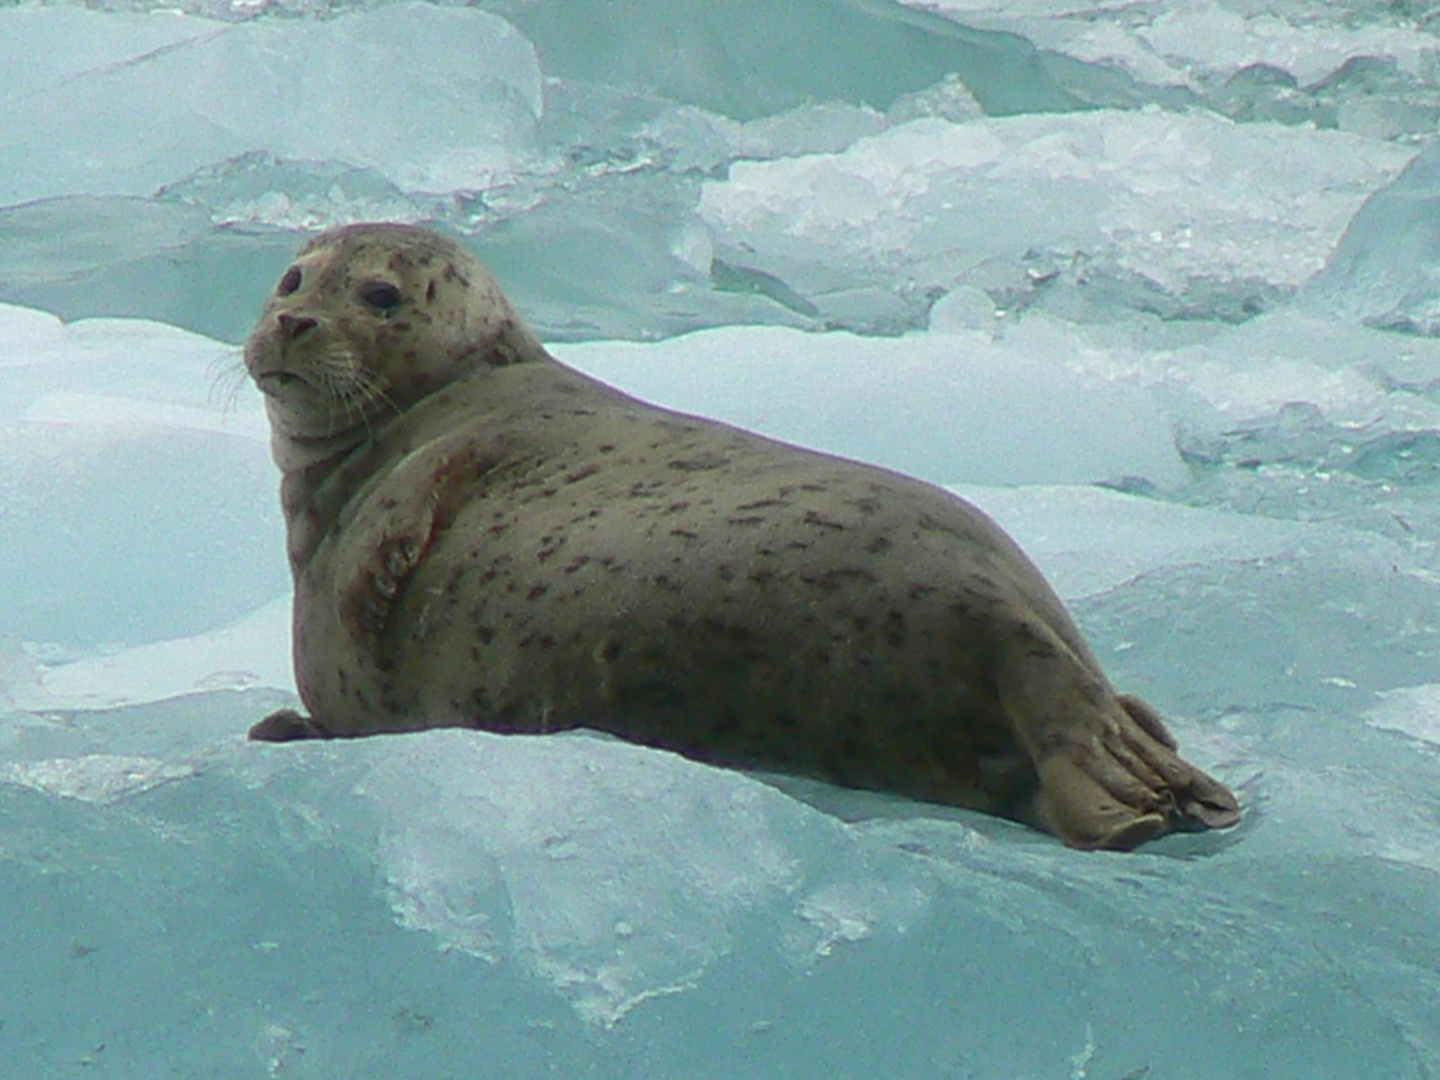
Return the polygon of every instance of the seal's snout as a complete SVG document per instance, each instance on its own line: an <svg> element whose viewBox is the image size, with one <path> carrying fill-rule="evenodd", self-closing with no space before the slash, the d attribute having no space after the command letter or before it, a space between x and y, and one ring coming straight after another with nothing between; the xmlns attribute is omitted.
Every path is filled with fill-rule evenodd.
<svg viewBox="0 0 1440 1080"><path fill-rule="evenodd" d="M318 325L315 319L305 316L297 316L286 313L281 313L277 317L282 336L286 339L292 340L297 339Z"/></svg>

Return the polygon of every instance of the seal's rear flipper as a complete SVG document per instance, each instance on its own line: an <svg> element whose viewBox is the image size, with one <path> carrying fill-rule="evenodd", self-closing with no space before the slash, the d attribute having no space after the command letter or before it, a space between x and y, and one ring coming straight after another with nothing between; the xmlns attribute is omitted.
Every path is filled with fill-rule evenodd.
<svg viewBox="0 0 1440 1080"><path fill-rule="evenodd" d="M1036 823L1071 846L1088 850L1128 850L1170 831L1170 824L1159 806L1143 809L1116 796L1096 779L1082 762L1083 754L1056 753L1039 767L1040 789L1036 802Z"/></svg>
<svg viewBox="0 0 1440 1080"><path fill-rule="evenodd" d="M1072 846L1090 849L1126 850L1171 831L1228 828L1240 820L1239 802L1225 786L1176 754L1173 739L1155 711L1141 700L1126 696L1119 698L1123 711L1118 725L1097 735L1078 725L1050 744L1036 769L1041 782L1036 811L1042 825Z"/></svg>
<svg viewBox="0 0 1440 1080"><path fill-rule="evenodd" d="M1238 800L1223 784L1178 756L1178 745L1156 710L1141 698L1122 693L1118 700L1145 733L1161 745L1156 749L1137 744L1136 749L1163 777L1174 793L1176 801L1175 828L1195 830L1228 828L1238 823L1241 816Z"/></svg>

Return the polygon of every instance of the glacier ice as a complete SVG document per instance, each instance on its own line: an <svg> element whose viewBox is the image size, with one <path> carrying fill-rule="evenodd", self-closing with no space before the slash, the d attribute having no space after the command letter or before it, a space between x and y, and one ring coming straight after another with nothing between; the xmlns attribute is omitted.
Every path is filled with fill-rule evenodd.
<svg viewBox="0 0 1440 1080"><path fill-rule="evenodd" d="M0 9L0 28L7 54L27 55L31 70L3 91L8 132L0 147L0 203L13 204L59 194L147 195L203 166L256 150L311 160L338 159L371 167L412 188L439 192L487 185L524 152L542 105L539 67L531 44L502 19L481 11L414 3L346 14L317 24L309 34L292 34L288 22L217 23L173 15L166 35L150 29L166 15L114 16L58 7ZM403 55L424 55L426 64L407 67L393 62ZM125 36L109 39L121 25Z"/></svg>
<svg viewBox="0 0 1440 1080"><path fill-rule="evenodd" d="M1338 133L1320 134L1261 124L1234 126L1221 117L1153 111L1026 116L962 123L924 118L857 141L843 152L733 165L725 179L707 182L698 209L715 236L717 258L775 275L825 311L850 306L858 282L923 305L956 286L977 285L1005 309L1057 301L1083 317L1087 308L1139 308L1173 316L1197 309L1239 317L1267 307L1315 275L1364 197L1392 178L1415 152Z"/></svg>

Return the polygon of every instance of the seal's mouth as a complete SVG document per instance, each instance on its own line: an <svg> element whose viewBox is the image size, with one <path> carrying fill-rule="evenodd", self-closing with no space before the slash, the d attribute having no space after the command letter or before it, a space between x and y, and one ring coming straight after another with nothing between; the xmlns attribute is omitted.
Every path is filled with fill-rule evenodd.
<svg viewBox="0 0 1440 1080"><path fill-rule="evenodd" d="M253 376L257 386L262 393L271 396L283 396L295 390L308 388L310 384L303 378L291 372L283 371L262 371Z"/></svg>

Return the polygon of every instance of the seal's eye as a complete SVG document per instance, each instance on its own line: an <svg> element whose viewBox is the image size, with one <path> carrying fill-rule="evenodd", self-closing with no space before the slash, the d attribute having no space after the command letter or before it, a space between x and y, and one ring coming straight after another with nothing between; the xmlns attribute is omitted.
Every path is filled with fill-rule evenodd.
<svg viewBox="0 0 1440 1080"><path fill-rule="evenodd" d="M276 288L277 296L287 296L294 293L300 286L302 279L302 275L299 267L291 266L282 277Z"/></svg>
<svg viewBox="0 0 1440 1080"><path fill-rule="evenodd" d="M399 289L393 285L385 282L369 282L362 285L359 290L359 296L368 305L382 312L387 312L399 306L402 300L402 296Z"/></svg>

